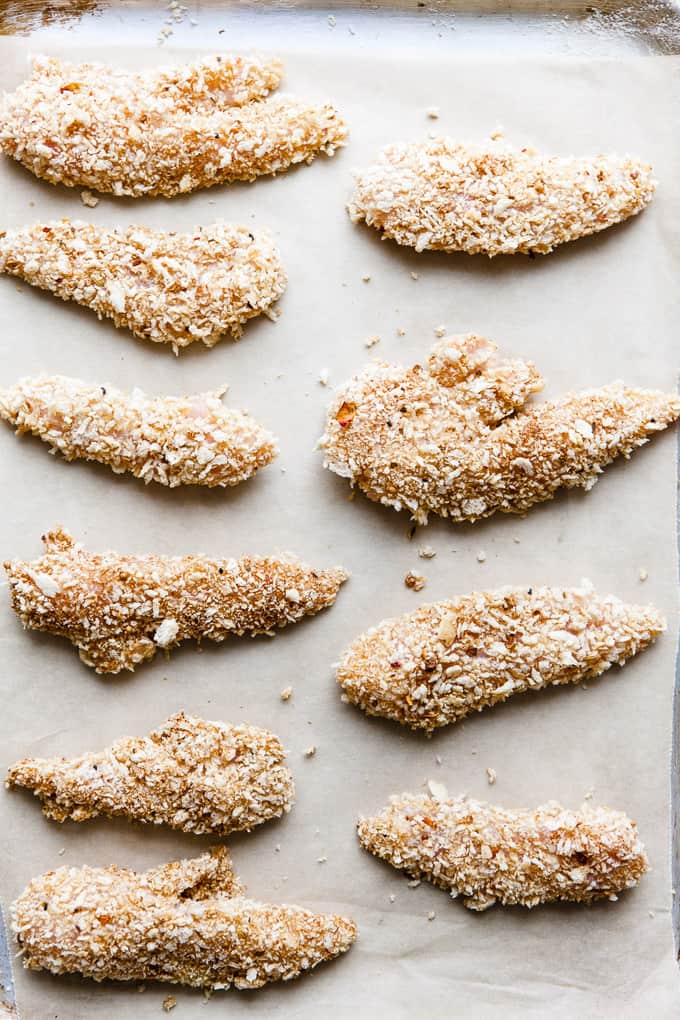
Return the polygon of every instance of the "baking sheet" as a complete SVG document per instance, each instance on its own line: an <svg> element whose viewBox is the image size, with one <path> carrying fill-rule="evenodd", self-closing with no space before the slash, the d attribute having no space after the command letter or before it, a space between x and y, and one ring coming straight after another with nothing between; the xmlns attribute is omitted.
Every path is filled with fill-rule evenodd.
<svg viewBox="0 0 680 1020"><path fill-rule="evenodd" d="M236 867L254 897L347 912L359 922L359 941L347 956L299 981L250 993L219 993L206 1004L199 992L149 984L145 989L16 972L17 998L23 1018L157 1017L170 990L182 1018L227 1010L230 1016L452 1016L593 1017L676 1016L678 989L670 918L669 779L673 669L676 642L675 439L668 431L626 463L610 468L591 494L570 493L520 519L499 517L467 528L435 521L412 536L408 518L349 495L345 483L323 471L314 445L330 395L318 382L322 367L338 383L374 356L409 362L426 355L438 328L486 333L515 355L533 358L547 377L546 396L616 380L670 389L675 387L680 202L674 194L680 145L675 132L680 66L674 58L621 61L486 61L316 57L286 47L287 90L336 102L352 128L348 149L277 178L165 200L102 199L94 210L82 207L77 192L45 185L5 159L0 164L0 223L9 226L59 216L184 230L220 217L274 230L290 274L279 323L254 322L240 342L173 355L13 279L0 278L2 382L44 370L161 393L197 390L229 382L228 403L246 408L280 436L281 457L253 481L227 493L166 491L82 462L69 465L49 457L45 444L0 430L4 484L2 551L5 556L37 556L40 534L59 520L91 548L223 555L290 550L319 565L341 563L353 573L333 609L274 638L178 650L123 679L97 679L65 641L22 632L5 599L0 618L3 669L2 766L26 754L73 754L152 727L178 708L210 718L267 725L283 739L298 784L298 801L288 818L230 840ZM626 599L656 602L669 616L669 631L654 648L593 684L520 697L427 740L341 704L330 666L353 636L378 619L470 589L505 584L572 584L584 577ZM538 259L483 259L401 251L343 214L353 169L392 139L421 137L434 128L474 140L501 126L512 140L559 152L630 151L653 161L661 184L653 206L636 220ZM391 792L419 789L428 776L473 796L526 807L554 797L575 808L584 797L628 811L638 822L654 868L638 889L612 904L471 912L425 883L412 890L397 872L360 851L352 830L356 816L380 808ZM63 864L119 864L140 869L203 850L211 841L109 820L62 826L44 820L30 794L1 796L2 901L7 904L33 875ZM58 47L65 59L106 59L132 68L194 57L192 49ZM11 88L26 74L27 41L0 40L0 86ZM409 568L425 573L428 587L417 596L402 584ZM438 550L433 561L417 558L423 543ZM377 332L381 344L367 352L363 340ZM278 693L290 683L294 698L284 704ZM487 786L486 767L497 770L496 786ZM434 104L442 110L437 123L425 115Z"/></svg>

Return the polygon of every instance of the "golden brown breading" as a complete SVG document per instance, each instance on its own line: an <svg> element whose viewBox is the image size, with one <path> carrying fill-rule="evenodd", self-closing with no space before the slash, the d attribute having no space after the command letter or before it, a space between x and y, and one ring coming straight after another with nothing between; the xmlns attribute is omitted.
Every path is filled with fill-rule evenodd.
<svg viewBox="0 0 680 1020"><path fill-rule="evenodd" d="M346 141L347 128L331 104L316 105L286 97L265 98L282 77L281 61L224 55L209 58L180 68L168 68L132 73L98 64L73 65L42 56L34 60L32 76L4 99L0 108L0 150L49 182L97 189L117 195L174 195L217 184L281 172L294 163L309 162L321 151L330 155Z"/></svg>
<svg viewBox="0 0 680 1020"><path fill-rule="evenodd" d="M60 527L43 537L46 554L34 561L13 560L5 563L13 608L25 626L68 638L79 650L81 660L101 673L117 673L154 657L157 648L168 648L185 639L221 641L231 635L271 633L333 604L339 587L348 576L339 568L316 571L292 558L266 558L251 556L235 559L212 559L202 556L169 557L153 555L123 556L114 552L88 553Z"/></svg>
<svg viewBox="0 0 680 1020"><path fill-rule="evenodd" d="M268 233L219 222L182 234L135 225L113 229L66 219L0 232L0 271L23 278L32 285L52 292L64 301L73 300L132 332L138 338L171 345L176 351L198 341L211 348L226 334L237 340L246 321L261 314L274 315L271 306L284 293L286 278L278 250Z"/></svg>
<svg viewBox="0 0 680 1020"><path fill-rule="evenodd" d="M232 871L228 850L219 846L194 859L172 862L141 874L114 866L105 868L64 867L33 879L12 906L12 923L26 968L59 974L76 973L98 981L108 979L131 981L159 980L207 988L257 988L272 980L288 980L348 950L356 938L356 926L352 920L333 914L315 914L300 907L263 904L246 898Z"/></svg>
<svg viewBox="0 0 680 1020"><path fill-rule="evenodd" d="M617 899L617 894L636 885L649 866L634 823L625 814L603 807L570 811L552 801L533 810L507 809L463 797L439 800L432 797L406 794L392 797L388 806L377 816L359 821L358 832L362 847L411 875L425 878L450 892L454 899L460 894L466 907L482 911L495 904L533 906L558 900L586 903L601 898Z"/></svg>
<svg viewBox="0 0 680 1020"><path fill-rule="evenodd" d="M117 473L129 472L148 483L152 481L171 487L182 485L232 486L251 478L259 468L268 465L278 453L274 437L245 413L223 407L221 398L226 389L183 397L149 397L140 390L124 393L110 386L94 386L69 377L54 376L23 380L9 389L0 389L0 416L16 428L19 434L29 432L40 437L69 461L81 458L105 464Z"/></svg>
<svg viewBox="0 0 680 1020"><path fill-rule="evenodd" d="M559 488L592 488L604 467L618 456L625 456L680 417L680 396L631 388L619 383L562 397L536 406L523 407L530 394L542 389L542 380L533 364L497 359L497 346L484 338L469 335L447 338L433 347L427 365L407 368L378 361L338 390L327 417L326 431L319 444L325 453L325 466L356 484L368 497L399 510L407 508L418 523L426 523L430 511L457 521L482 519L497 511L523 513L535 503L553 498Z"/></svg>
<svg viewBox="0 0 680 1020"><path fill-rule="evenodd" d="M490 592L475 592L451 600L422 606L415 611L380 623L357 638L342 656L336 676L344 691L344 698L371 714L387 717L416 729L434 730L524 691L535 691L550 685L574 683L597 676L647 647L666 628L663 614L651 606L628 605L613 596L597 596L588 583L581 588L506 588Z"/></svg>
<svg viewBox="0 0 680 1020"><path fill-rule="evenodd" d="M558 245L602 230L640 212L651 200L657 185L650 165L625 157L599 155L588 158L546 156L527 148L514 149L497 136L481 145L458 144L451 138L443 137L421 143L392 145L383 150L375 163L357 175L356 187L348 208L353 221L363 220L400 244L414 247L418 252L427 249L494 255L532 252L546 254Z"/></svg>
<svg viewBox="0 0 680 1020"><path fill-rule="evenodd" d="M81 821L101 815L122 816L130 820L169 825L178 830L200 834L225 835L233 831L246 830L289 811L294 799L294 786L279 739L269 731L246 725L227 725L177 713L146 737L121 739L103 751L84 754L73 758L26 758L9 767L7 786L31 788L42 802L44 815L57 821Z"/></svg>

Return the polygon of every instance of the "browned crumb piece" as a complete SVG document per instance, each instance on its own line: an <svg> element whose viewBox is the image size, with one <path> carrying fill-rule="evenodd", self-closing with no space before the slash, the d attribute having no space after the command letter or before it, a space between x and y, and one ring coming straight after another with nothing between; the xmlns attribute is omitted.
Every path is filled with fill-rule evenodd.
<svg viewBox="0 0 680 1020"><path fill-rule="evenodd" d="M65 219L24 228L0 231L0 271L20 277L35 286L50 291L65 301L73 300L132 332L137 338L171 344L175 350L199 341L211 348L226 334L237 340L246 321L263 313L271 315L271 307L284 291L287 279L275 244L267 233L218 222L184 234L135 225L114 229Z"/></svg>
<svg viewBox="0 0 680 1020"><path fill-rule="evenodd" d="M458 144L450 138L442 137L421 143L392 145L383 150L376 162L357 175L356 187L348 208L353 221L363 220L400 244L414 247L418 252L427 249L494 255L533 252L547 254L557 245L602 230L640 212L652 200L656 185L651 165L625 157L599 155L587 158L545 156L529 148L515 149L499 138L479 145Z"/></svg>
<svg viewBox="0 0 680 1020"><path fill-rule="evenodd" d="M175 1008L177 1004L177 999L173 996L168 996L163 1000L162 1007L165 1012L169 1012Z"/></svg>
<svg viewBox="0 0 680 1020"><path fill-rule="evenodd" d="M460 894L466 907L482 911L495 904L533 906L558 900L586 903L605 897L616 900L617 894L636 885L649 866L634 823L625 814L603 807L569 811L553 801L532 810L506 809L462 797L441 801L425 796L405 795L392 797L388 806L377 816L360 821L357 828L362 847L411 875L420 876L451 892L453 899Z"/></svg>
<svg viewBox="0 0 680 1020"><path fill-rule="evenodd" d="M588 583L580 588L506 588L489 592L475 592L447 601L425 605L411 613L383 621L357 638L343 655L336 673L347 699L371 714L383 716L417 729L430 730L459 720L471 713L505 700L513 694L595 677L647 647L666 628L663 614L652 606L629 605L612 596L598 596Z"/></svg>
<svg viewBox="0 0 680 1020"><path fill-rule="evenodd" d="M294 559L247 556L237 559L211 559L201 556L168 557L153 555L123 556L113 552L90 554L60 527L43 537L46 554L35 561L6 561L12 605L25 626L68 638L79 650L81 659L100 673L117 673L154 657L157 647L168 648L185 639L221 641L231 635L269 633L332 605L346 574L341 568L316 571ZM292 590L299 595L296 601L288 597Z"/></svg>
<svg viewBox="0 0 680 1020"><path fill-rule="evenodd" d="M26 968L60 974L74 973L100 981L106 979L130 981L160 980L207 988L258 988L270 981L290 979L348 950L356 937L355 922L341 916L317 914L296 906L270 905L247 899L232 871L228 850L219 846L194 859L172 862L141 874L114 866L103 868L61 868L33 879L12 906L12 923Z"/></svg>
<svg viewBox="0 0 680 1020"><path fill-rule="evenodd" d="M544 384L533 363L498 359L496 345L483 338L471 335L449 338L434 346L427 364L407 368L378 361L339 389L328 413L326 431L319 444L325 453L325 466L356 484L368 497L399 510L407 508L418 523L425 523L430 512L459 521L481 519L497 511L522 513L538 502L551 499L560 488L591 488L606 465L619 456L627 457L639 446L680 417L680 396L630 387L617 383L524 408L527 398Z"/></svg>
<svg viewBox="0 0 680 1020"><path fill-rule="evenodd" d="M116 473L129 472L148 483L152 481L172 487L180 485L232 486L251 478L259 468L268 465L278 453L274 437L245 413L223 407L221 399L225 389L182 397L149 397L140 390L124 393L110 386L94 386L73 378L55 376L23 380L13 387L0 391L0 416L16 428L19 433L29 432L40 437L69 461L80 458L106 464Z"/></svg>
<svg viewBox="0 0 680 1020"><path fill-rule="evenodd" d="M417 592L421 591L424 587L426 583L426 579L423 575L417 574L410 570L405 576L404 580L405 586Z"/></svg>
<svg viewBox="0 0 680 1020"><path fill-rule="evenodd" d="M283 77L281 61L224 55L205 59L185 66L132 73L98 64L75 65L44 57L35 58L31 77L4 99L0 108L0 149L48 182L91 188L117 195L174 195L229 181L252 180L263 174L275 174L298 162L310 162L320 151L330 155L345 142L348 129L330 104L315 105L284 96L265 99Z"/></svg>
<svg viewBox="0 0 680 1020"><path fill-rule="evenodd" d="M31 789L41 799L45 815L61 823L67 819L79 822L101 814L168 826L187 832L224 835L232 831L245 830L289 811L294 799L294 786L279 739L268 731L249 726L211 722L179 713L171 717L147 737L120 739L104 751L84 754L74 758L24 759L9 768L7 787L23 786Z"/></svg>

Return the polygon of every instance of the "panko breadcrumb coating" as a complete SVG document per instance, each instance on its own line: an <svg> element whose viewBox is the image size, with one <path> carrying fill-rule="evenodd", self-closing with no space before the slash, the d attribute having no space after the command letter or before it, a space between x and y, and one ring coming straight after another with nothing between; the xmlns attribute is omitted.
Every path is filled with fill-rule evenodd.
<svg viewBox="0 0 680 1020"><path fill-rule="evenodd" d="M277 248L267 233L218 222L184 234L135 225L113 229L65 219L0 232L0 271L23 278L32 285L52 292L65 301L73 300L132 332L138 338L172 345L175 352L199 340L211 348L226 334L237 340L246 321L263 313L273 317L271 307L285 289L286 277Z"/></svg>
<svg viewBox="0 0 680 1020"><path fill-rule="evenodd" d="M166 981L204 988L258 988L270 981L291 979L348 950L357 936L354 921L334 914L315 914L297 906L269 905L248 899L233 872L227 848L216 847L196 858L172 862L143 873L116 867L63 867L33 879L12 906L12 923L26 968L60 974L76 973L95 980Z"/></svg>
<svg viewBox="0 0 680 1020"><path fill-rule="evenodd" d="M361 820L357 828L361 846L412 876L422 877L449 891L454 899L461 894L465 907L480 911L495 904L533 906L558 900L586 903L605 897L615 900L620 892L636 885L649 866L634 823L625 814L603 807L571 811L552 801L533 810L508 809L461 797L441 800L426 796L405 794L391 798L388 806L377 816Z"/></svg>
<svg viewBox="0 0 680 1020"><path fill-rule="evenodd" d="M381 622L357 638L342 656L336 676L344 691L344 698L373 715L383 716L415 728L430 731L505 700L514 694L595 677L647 647L666 628L663 614L651 606L628 605L613 596L598 596L588 583L580 588L506 588L490 592L475 592L447 601L425 605L411 613Z"/></svg>
<svg viewBox="0 0 680 1020"><path fill-rule="evenodd" d="M54 58L36 57L30 77L0 103L0 150L48 182L95 189L120 196L177 195L202 187L282 172L295 163L310 162L321 151L331 156L346 140L347 128L331 104L316 105L284 96L265 98L279 84L283 71L280 60L225 55L210 57L183 67L148 70L135 73L98 64L68 64Z"/></svg>
<svg viewBox="0 0 680 1020"><path fill-rule="evenodd" d="M459 144L447 136L420 143L391 145L382 151L376 162L357 175L356 187L348 208L353 222L363 220L400 244L414 247L418 252L428 249L477 254L549 253L555 246L602 230L640 212L652 199L656 186L651 165L626 157L600 155L588 158L546 156L528 148L516 149L497 136L481 145Z"/></svg>
<svg viewBox="0 0 680 1020"><path fill-rule="evenodd" d="M5 563L13 609L26 627L68 638L78 648L81 660L100 673L114 674L153 658L158 648L167 649L186 639L222 641L230 635L267 634L332 605L340 586L348 575L340 568L317 571L292 558L247 556L237 559L211 559L204 556L171 557L155 555L122 556L114 552L89 553L60 526L43 537L45 555L33 561L12 560Z"/></svg>
<svg viewBox="0 0 680 1020"><path fill-rule="evenodd" d="M54 376L23 380L13 387L0 390L0 416L22 433L29 432L41 438L69 461L81 458L105 464L117 473L129 472L148 483L152 481L171 487L182 485L232 486L251 478L259 468L268 465L278 453L274 437L246 414L223 406L221 398L226 389L183 397L149 397L137 388L128 394L107 385L98 387L69 377Z"/></svg>
<svg viewBox="0 0 680 1020"><path fill-rule="evenodd" d="M294 799L294 786L279 739L268 731L243 724L228 725L178 713L172 716L147 737L120 739L102 752L87 753L74 758L26 758L9 767L7 786L31 788L41 800L44 814L60 823L68 819L78 822L103 815L156 824L166 824L177 830L199 834L225 835L233 831L246 830L289 811Z"/></svg>
<svg viewBox="0 0 680 1020"><path fill-rule="evenodd" d="M597 389L573 393L539 405L523 407L529 395L541 389L544 382L533 364L496 358L497 346L484 338L468 335L447 338L433 347L427 364L406 368L377 361L338 390L327 417L326 431L318 444L325 452L325 466L358 486L370 498L399 510L408 509L416 522L425 524L430 512L459 521L474 521L497 512L522 513L538 502L552 499L559 488L592 488L603 468L620 455L625 457L680 417L679 395L632 388L618 382Z"/></svg>

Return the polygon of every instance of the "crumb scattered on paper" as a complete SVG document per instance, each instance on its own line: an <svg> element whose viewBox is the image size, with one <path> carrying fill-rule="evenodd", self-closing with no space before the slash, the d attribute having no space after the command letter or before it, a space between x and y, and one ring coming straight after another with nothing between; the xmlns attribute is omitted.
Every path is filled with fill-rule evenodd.
<svg viewBox="0 0 680 1020"><path fill-rule="evenodd" d="M435 919L436 915L435 911L431 910L432 911L429 911L427 915L427 919L428 921L432 921Z"/></svg>
<svg viewBox="0 0 680 1020"><path fill-rule="evenodd" d="M85 189L80 192L80 198L83 205L92 208L96 207L99 203L99 198L90 191Z"/></svg>
<svg viewBox="0 0 680 1020"><path fill-rule="evenodd" d="M292 696L293 690L292 686L288 686L280 691L280 699L285 702L289 700Z"/></svg>
<svg viewBox="0 0 680 1020"><path fill-rule="evenodd" d="M486 767L487 780L489 785L493 785L496 783L497 775L495 770L491 767Z"/></svg>
<svg viewBox="0 0 680 1020"><path fill-rule="evenodd" d="M648 571L644 568L641 567L639 570L639 579L642 583L648 579Z"/></svg>
<svg viewBox="0 0 680 1020"><path fill-rule="evenodd" d="M424 546L419 548L418 553L419 557L423 559L430 559L436 556L436 550L430 546Z"/></svg>
<svg viewBox="0 0 680 1020"><path fill-rule="evenodd" d="M477 554L477 562L482 563L486 561L486 554L484 550L480 550Z"/></svg>
<svg viewBox="0 0 680 1020"><path fill-rule="evenodd" d="M362 277L362 282L367 283L371 281L371 276L368 274L364 274Z"/></svg>
<svg viewBox="0 0 680 1020"><path fill-rule="evenodd" d="M380 342L380 335L370 335L364 342L365 347L370 349Z"/></svg>
<svg viewBox="0 0 680 1020"><path fill-rule="evenodd" d="M410 275L413 280L418 280L419 278L419 273L414 271L413 270L410 274Z"/></svg>
<svg viewBox="0 0 680 1020"><path fill-rule="evenodd" d="M412 571L409 571L404 578L404 582L407 587L417 592L423 589L426 583L425 577Z"/></svg>
<svg viewBox="0 0 680 1020"><path fill-rule="evenodd" d="M306 758L310 758L314 756L317 750L316 745L312 745L303 751L303 753Z"/></svg>
<svg viewBox="0 0 680 1020"><path fill-rule="evenodd" d="M397 336L398 336L402 337L406 335L406 330L402 327L398 327L396 331Z"/></svg>
<svg viewBox="0 0 680 1020"><path fill-rule="evenodd" d="M442 338L446 336L446 327L443 325L438 325L434 330L435 336L438 338Z"/></svg>
<svg viewBox="0 0 680 1020"><path fill-rule="evenodd" d="M430 106L426 111L428 118L433 119L438 119L440 115L440 108L437 106Z"/></svg>
<svg viewBox="0 0 680 1020"><path fill-rule="evenodd" d="M329 381L329 370L325 367L319 370L319 383L323 386L327 386Z"/></svg>
<svg viewBox="0 0 680 1020"><path fill-rule="evenodd" d="M162 1007L165 1012L169 1012L175 1008L177 1004L177 1001L175 997L170 995L163 1000Z"/></svg>
<svg viewBox="0 0 680 1020"><path fill-rule="evenodd" d="M446 787L440 782L431 779L427 781L427 785L429 792L434 799L439 802L446 801L448 796Z"/></svg>

